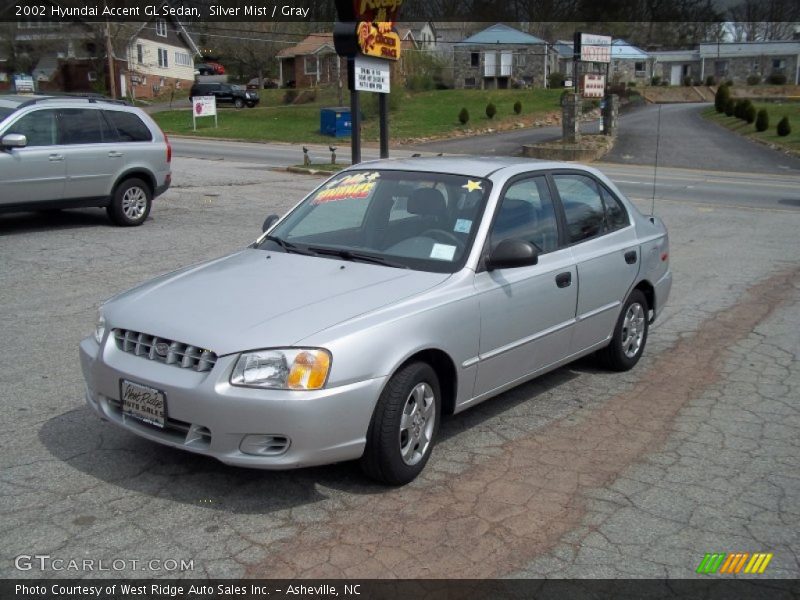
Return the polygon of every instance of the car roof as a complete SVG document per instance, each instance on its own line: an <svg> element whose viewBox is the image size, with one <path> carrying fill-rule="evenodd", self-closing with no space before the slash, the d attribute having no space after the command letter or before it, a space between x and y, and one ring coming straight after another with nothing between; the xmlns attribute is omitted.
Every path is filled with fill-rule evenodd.
<svg viewBox="0 0 800 600"><path fill-rule="evenodd" d="M15 108L37 104L41 102L62 102L69 104L82 101L84 102L110 104L131 107L125 100L116 100L97 95L68 95L28 94L26 95L18 94L16 95L0 95L0 106Z"/></svg>
<svg viewBox="0 0 800 600"><path fill-rule="evenodd" d="M395 170L449 173L484 178L507 169L518 172L522 166L531 171L557 169L573 169L592 170L583 166L572 163L559 162L525 158L505 157L463 157L459 156L445 157L416 157L396 159L385 159L363 162L353 166L349 169L361 169L365 168L385 170Z"/></svg>

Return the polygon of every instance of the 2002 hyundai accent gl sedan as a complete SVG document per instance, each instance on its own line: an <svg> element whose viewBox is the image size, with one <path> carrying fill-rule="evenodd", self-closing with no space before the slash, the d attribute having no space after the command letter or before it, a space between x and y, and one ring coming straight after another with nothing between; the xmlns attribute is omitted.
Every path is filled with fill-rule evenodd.
<svg viewBox="0 0 800 600"><path fill-rule="evenodd" d="M671 287L667 230L657 218L643 216L602 173L582 166L521 160L424 158L363 163L331 177L282 218L267 218L263 234L253 245L229 256L167 274L113 298L101 307L94 335L82 341L80 351L89 405L102 417L152 441L215 457L224 463L272 470L360 459L366 474L392 485L410 482L426 465L443 414L459 412L505 390L593 351L613 370L633 368L644 351L649 326L665 304Z"/></svg>

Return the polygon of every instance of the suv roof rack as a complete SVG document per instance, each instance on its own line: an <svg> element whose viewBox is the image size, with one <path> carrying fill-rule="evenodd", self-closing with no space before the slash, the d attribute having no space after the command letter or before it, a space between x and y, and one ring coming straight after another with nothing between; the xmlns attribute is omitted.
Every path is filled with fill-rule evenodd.
<svg viewBox="0 0 800 600"><path fill-rule="evenodd" d="M109 103L130 106L130 103L124 100L116 100L97 94L88 94L52 93L32 98L20 104L16 109L20 109L41 102L49 100L62 100L66 99L77 100L85 100L91 103L95 103L99 101Z"/></svg>

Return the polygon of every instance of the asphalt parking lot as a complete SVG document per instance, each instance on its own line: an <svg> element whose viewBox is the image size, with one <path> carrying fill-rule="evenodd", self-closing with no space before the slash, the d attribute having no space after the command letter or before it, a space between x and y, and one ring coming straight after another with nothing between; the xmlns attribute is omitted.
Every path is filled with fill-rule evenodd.
<svg viewBox="0 0 800 600"><path fill-rule="evenodd" d="M141 228L123 229L110 226L102 210L0 215L0 293L2 444L0 483L0 574L4 577L95 577L129 575L153 577L691 577L706 552L770 552L769 577L800 577L800 279L800 208L728 207L718 202L663 201L655 209L670 229L674 285L670 303L652 330L643 361L631 373L615 374L598 369L589 359L570 365L446 421L430 463L417 481L401 489L382 488L365 480L353 463L281 473L230 468L209 459L155 445L100 421L85 407L76 345L93 330L96 308L102 300L152 276L236 250L256 238L265 215L286 210L320 179L272 171L254 164L182 158L174 160L176 186L156 202L151 217ZM44 555L65 560L124 560L124 567L113 571L17 569L15 556ZM169 561L191 561L191 570L165 568Z"/></svg>

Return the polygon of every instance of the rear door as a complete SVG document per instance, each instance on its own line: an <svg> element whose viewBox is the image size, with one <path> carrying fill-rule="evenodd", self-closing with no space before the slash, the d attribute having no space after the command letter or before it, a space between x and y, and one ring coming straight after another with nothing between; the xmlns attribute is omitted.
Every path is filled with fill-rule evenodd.
<svg viewBox="0 0 800 600"><path fill-rule="evenodd" d="M639 248L635 230L623 205L596 179L583 172L559 172L551 175L562 207L567 236L577 268L578 287L577 320L572 338L572 353L580 352L607 340L611 335L623 302L635 280L639 269Z"/></svg>
<svg viewBox="0 0 800 600"><path fill-rule="evenodd" d="M57 111L53 109L36 109L20 117L0 134L16 133L25 135L27 139L27 147L0 150L0 204L11 205L22 203L60 200L63 195L66 175L65 152L58 139Z"/></svg>
<svg viewBox="0 0 800 600"><path fill-rule="evenodd" d="M124 153L119 148L116 138L99 108L81 107L59 109L59 121L62 142L65 146L66 166L66 180L64 197L70 199L85 199L102 198L108 196L112 185L112 178L124 160Z"/></svg>

